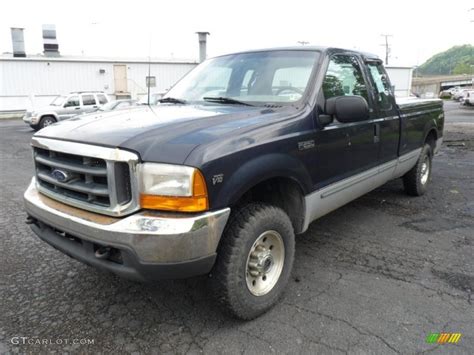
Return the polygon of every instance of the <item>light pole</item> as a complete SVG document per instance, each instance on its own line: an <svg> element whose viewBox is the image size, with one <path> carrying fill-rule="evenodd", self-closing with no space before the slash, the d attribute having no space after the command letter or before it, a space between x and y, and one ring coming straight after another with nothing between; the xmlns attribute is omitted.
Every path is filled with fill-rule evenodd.
<svg viewBox="0 0 474 355"><path fill-rule="evenodd" d="M310 43L309 41L297 41L297 43L298 43L302 46L304 46Z"/></svg>
<svg viewBox="0 0 474 355"><path fill-rule="evenodd" d="M380 45L385 47L385 65L388 65L388 60L391 50L388 40L389 37L393 37L393 35L387 34L381 34L382 37L385 37L385 43Z"/></svg>

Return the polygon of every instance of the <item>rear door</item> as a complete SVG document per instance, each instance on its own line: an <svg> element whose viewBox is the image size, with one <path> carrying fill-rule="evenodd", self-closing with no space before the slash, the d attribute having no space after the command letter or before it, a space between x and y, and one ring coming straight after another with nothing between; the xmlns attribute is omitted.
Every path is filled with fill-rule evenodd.
<svg viewBox="0 0 474 355"><path fill-rule="evenodd" d="M375 139L380 142L379 146L378 159L381 164L397 158L400 134L400 119L389 79L386 73L381 61L367 62L367 69L370 80L373 87L371 91L374 104L378 118L375 123Z"/></svg>
<svg viewBox="0 0 474 355"><path fill-rule="evenodd" d="M81 95L82 103L82 109L81 111L85 113L90 112L97 110L98 106L94 95L92 94L83 94Z"/></svg>

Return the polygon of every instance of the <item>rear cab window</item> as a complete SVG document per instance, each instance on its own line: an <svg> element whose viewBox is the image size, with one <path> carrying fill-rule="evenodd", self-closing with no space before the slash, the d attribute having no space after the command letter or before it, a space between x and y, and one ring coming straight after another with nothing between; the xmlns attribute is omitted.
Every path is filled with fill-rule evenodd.
<svg viewBox="0 0 474 355"><path fill-rule="evenodd" d="M367 67L368 67L370 77L374 85L376 91L375 96L375 100L380 110L384 111L391 110L392 108L391 98L392 94L390 84L384 69L381 63L369 63Z"/></svg>

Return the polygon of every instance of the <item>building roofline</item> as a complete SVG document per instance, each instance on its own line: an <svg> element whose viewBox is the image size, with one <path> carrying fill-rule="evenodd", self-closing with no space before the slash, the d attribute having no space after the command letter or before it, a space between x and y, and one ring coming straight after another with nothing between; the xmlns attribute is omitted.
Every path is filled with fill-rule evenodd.
<svg viewBox="0 0 474 355"><path fill-rule="evenodd" d="M0 56L0 61L30 62L77 62L100 63L107 63L118 64L122 63L159 64L198 64L198 60L180 59L165 59L151 58L150 60L147 58L119 58L97 57L68 56L51 57L47 57L39 55L30 55L26 57L13 57L11 53L5 53Z"/></svg>

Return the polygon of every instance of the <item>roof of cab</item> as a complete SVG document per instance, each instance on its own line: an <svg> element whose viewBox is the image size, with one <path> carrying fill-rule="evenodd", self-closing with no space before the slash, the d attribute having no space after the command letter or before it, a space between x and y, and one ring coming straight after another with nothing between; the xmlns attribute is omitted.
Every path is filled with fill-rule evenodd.
<svg viewBox="0 0 474 355"><path fill-rule="evenodd" d="M318 46L290 46L286 47L281 47L265 48L249 50L238 52L229 53L221 56L236 54L247 53L261 52L276 51L317 51L321 52L336 51L344 51L358 53L365 57L366 59L379 60L381 59L376 55L371 53L355 50L340 48L336 47Z"/></svg>

